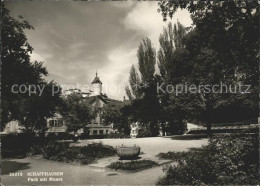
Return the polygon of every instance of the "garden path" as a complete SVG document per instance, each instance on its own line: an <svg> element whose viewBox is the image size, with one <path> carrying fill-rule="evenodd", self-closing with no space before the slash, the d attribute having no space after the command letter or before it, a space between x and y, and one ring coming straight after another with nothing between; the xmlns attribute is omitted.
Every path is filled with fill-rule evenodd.
<svg viewBox="0 0 260 186"><path fill-rule="evenodd" d="M83 185L88 184L99 185L103 184L110 185L126 185L154 185L159 177L164 175L162 170L162 166L155 167L145 170L133 173L123 172L118 172L105 168L98 163L95 166L91 165L82 165L48 161L40 158L34 157L35 158L14 159L2 160L2 183L5 185L52 185L56 184L59 185L63 184L70 185ZM108 145L116 146L124 144L126 146L135 144L140 146L143 153L142 158L154 159L157 154L161 152L176 151L175 152L192 150L198 148L207 143L207 139L198 136L194 137L190 136L182 137L184 136L173 136L169 137L140 138L134 139L109 139L95 140L81 141L76 145L86 145L91 142L101 142ZM44 171L53 171L64 172L63 181L59 182L43 181L45 182L28 182L27 172L40 172ZM24 173L22 177L18 176L14 177L8 175L8 171ZM14 170L9 170L11 166ZM105 161L101 159L100 162Z"/></svg>

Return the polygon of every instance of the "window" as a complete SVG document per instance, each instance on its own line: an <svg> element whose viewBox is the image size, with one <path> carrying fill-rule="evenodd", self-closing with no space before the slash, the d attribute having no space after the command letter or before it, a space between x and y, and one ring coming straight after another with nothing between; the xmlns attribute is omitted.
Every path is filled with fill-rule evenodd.
<svg viewBox="0 0 260 186"><path fill-rule="evenodd" d="M58 127L63 125L63 121L61 120L56 119L52 119L50 120L49 121L49 125L53 127Z"/></svg>
<svg viewBox="0 0 260 186"><path fill-rule="evenodd" d="M53 127L54 125L54 120L49 120L49 125Z"/></svg>
<svg viewBox="0 0 260 186"><path fill-rule="evenodd" d="M103 130L100 130L99 132L102 136L103 134Z"/></svg>
<svg viewBox="0 0 260 186"><path fill-rule="evenodd" d="M63 121L59 119L60 120L56 120L56 126L62 126L63 125Z"/></svg>
<svg viewBox="0 0 260 186"><path fill-rule="evenodd" d="M97 130L93 130L93 135L97 135Z"/></svg>

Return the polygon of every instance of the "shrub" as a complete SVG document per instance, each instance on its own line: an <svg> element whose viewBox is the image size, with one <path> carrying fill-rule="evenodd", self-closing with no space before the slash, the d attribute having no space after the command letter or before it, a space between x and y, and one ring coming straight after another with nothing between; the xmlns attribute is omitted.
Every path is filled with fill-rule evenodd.
<svg viewBox="0 0 260 186"><path fill-rule="evenodd" d="M21 157L25 157L27 153L32 149L30 148L38 144L40 145L44 143L44 142L43 138L39 137L37 137L32 133L13 133L9 134L1 135L1 152L2 158Z"/></svg>
<svg viewBox="0 0 260 186"><path fill-rule="evenodd" d="M70 139L70 135L67 131L66 133L58 133L57 135L57 139L62 140L69 140Z"/></svg>
<svg viewBox="0 0 260 186"><path fill-rule="evenodd" d="M81 153L87 156L98 158L101 158L111 156L116 154L116 150L112 147L107 145L103 145L102 143L92 143L94 144L90 144L87 146L81 147Z"/></svg>
<svg viewBox="0 0 260 186"><path fill-rule="evenodd" d="M129 136L125 134L121 133L110 133L112 134L108 134L107 137L108 138L129 138Z"/></svg>
<svg viewBox="0 0 260 186"><path fill-rule="evenodd" d="M29 152L27 153L27 157L33 156L36 155L42 154L42 145L36 144L31 147L30 148Z"/></svg>
<svg viewBox="0 0 260 186"><path fill-rule="evenodd" d="M58 136L54 133L51 133L47 134L47 135L45 140L48 141L54 141L58 139Z"/></svg>
<svg viewBox="0 0 260 186"><path fill-rule="evenodd" d="M103 139L107 136L105 135L90 135L86 138L91 139Z"/></svg>
<svg viewBox="0 0 260 186"><path fill-rule="evenodd" d="M20 133L22 134L16 133L9 133L11 134L1 135L2 150L3 149L7 149L9 150L18 149L16 148L20 149L24 148L26 149L30 148L33 144L35 140L36 136L35 138L34 134Z"/></svg>
<svg viewBox="0 0 260 186"><path fill-rule="evenodd" d="M44 146L42 150L44 158L56 161L67 162L79 162L83 164L87 164L91 163L97 159L114 155L116 154L116 150L113 147L101 144L102 143L97 143L89 144L88 146L80 147L69 147L69 143L55 142L49 142L48 144Z"/></svg>
<svg viewBox="0 0 260 186"><path fill-rule="evenodd" d="M142 160L138 161L124 162L114 162L109 165L108 168L119 170L118 169L124 170L128 170L132 171L141 170L152 167L157 165L157 163L153 161L149 160Z"/></svg>
<svg viewBox="0 0 260 186"><path fill-rule="evenodd" d="M140 130L139 128L137 138L146 137L150 137L151 135L149 129L148 129L145 127L140 127Z"/></svg>
<svg viewBox="0 0 260 186"><path fill-rule="evenodd" d="M51 141L45 145L42 150L43 154L43 157L47 159L50 159L50 157L56 156L63 152L68 150L69 144L67 143L63 143Z"/></svg>
<svg viewBox="0 0 260 186"><path fill-rule="evenodd" d="M165 167L163 171L167 174L158 180L157 184L162 185L171 185L190 184L188 185L219 184L223 185L232 184L259 184L258 179L259 161L258 152L258 134L251 135L249 134L232 134L211 139L209 145L203 147L202 151L189 153L177 160L177 165Z"/></svg>
<svg viewBox="0 0 260 186"><path fill-rule="evenodd" d="M177 161L181 159L188 154L186 153L188 152L169 152L165 153L159 153L157 156L161 159L168 159Z"/></svg>

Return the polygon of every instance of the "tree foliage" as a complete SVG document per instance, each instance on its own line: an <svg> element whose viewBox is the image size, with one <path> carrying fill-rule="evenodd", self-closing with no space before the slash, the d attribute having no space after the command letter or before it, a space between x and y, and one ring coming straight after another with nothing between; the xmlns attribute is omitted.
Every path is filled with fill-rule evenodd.
<svg viewBox="0 0 260 186"><path fill-rule="evenodd" d="M55 113L55 108L59 103L60 88L55 82L48 82L43 78L48 75L47 69L43 66L43 62L36 62L38 61L31 62L30 55L32 53L33 49L29 43L24 32L25 29L35 29L21 16L16 19L10 16L9 10L5 8L5 4L2 4L2 26L1 33L2 43L1 68L2 72L1 97L2 101L1 114L1 118L2 122L1 129L3 129L6 123L11 120L18 120L25 126L28 131L42 130L46 129L46 118L51 116ZM26 92L19 91L15 94L12 90L13 85L22 86L26 86L27 90ZM37 89L35 89L31 86L43 88L42 92Z"/></svg>
<svg viewBox="0 0 260 186"><path fill-rule="evenodd" d="M140 74L141 74L141 78L142 82L147 82L149 83L154 76L155 71L156 57L156 52L152 45L151 41L149 38L145 38L144 40L143 38L143 42L141 42L137 51L138 62Z"/></svg>
<svg viewBox="0 0 260 186"><path fill-rule="evenodd" d="M139 99L141 96L141 94L139 86L141 83L140 77L139 77L138 73L135 68L133 64L130 70L130 74L129 79L130 89L128 85L126 88L126 93L128 97L130 100Z"/></svg>
<svg viewBox="0 0 260 186"><path fill-rule="evenodd" d="M140 44L137 51L138 63L138 67L141 77L137 73L134 66L131 67L130 74L129 82L131 89L127 88L126 92L130 100L132 100L131 105L123 110L129 115L126 117L132 117L132 122L139 121L148 126L145 127L149 128L150 132L153 136L158 134L157 124L159 120L160 107L159 102L156 91L156 83L158 79L158 75L155 74L156 52L152 45L150 38L145 38ZM131 90L133 91L130 95Z"/></svg>
<svg viewBox="0 0 260 186"><path fill-rule="evenodd" d="M178 60L183 63L176 70L187 73L180 78L189 84L202 85L213 85L222 82L229 85L235 85L239 83L251 85L250 94L237 93L219 94L208 93L204 90L195 95L186 94L187 102L182 103L187 105L186 110L195 111L193 117L206 122L209 130L212 122L222 122L215 117L220 116L223 110L231 112L230 116L222 115L222 120L230 120L243 119L240 117L235 118L236 111L245 109L244 116L257 117L258 108L257 104L258 80L259 73L258 69L259 51L259 10L257 1L195 1L161 1L159 4L159 10L162 14L164 19L173 17L178 8L187 9L191 14L194 26L194 29L183 39L184 49L186 52L178 54ZM184 66L189 67L183 70ZM179 80L176 77L172 79ZM193 104L189 104L192 100Z"/></svg>
<svg viewBox="0 0 260 186"><path fill-rule="evenodd" d="M172 155L173 158L177 159L177 165L164 168L165 176L159 179L157 183L159 185L228 185L232 184L253 185L259 183L259 154L258 149L259 145L258 134L233 134L214 138L210 141L208 145L203 147L201 151L189 152L184 152L180 155L171 153L169 151L168 155Z"/></svg>
<svg viewBox="0 0 260 186"><path fill-rule="evenodd" d="M111 123L113 123L115 128L119 128L119 129L123 128L122 125L123 119L122 115L121 110L122 109L124 105L123 102L122 102L113 101L109 103L104 105L102 109L103 115L103 119L104 119L106 124Z"/></svg>
<svg viewBox="0 0 260 186"><path fill-rule="evenodd" d="M90 109L90 107L87 103L82 97L81 95L74 93L67 96L67 97L63 99L63 103L59 110L59 111L63 118L67 127L68 127L68 131L72 131L75 132L79 129L84 128L87 123L89 122L92 117Z"/></svg>
<svg viewBox="0 0 260 186"><path fill-rule="evenodd" d="M182 133L184 129L183 123L183 119L185 119L185 110L183 105L187 97L182 95L177 95L176 92L169 93L167 87L170 85L175 87L179 84L184 83L186 78L186 74L188 71L188 66L187 61L183 58L188 55L188 51L184 48L184 44L183 40L187 34L187 29L179 22L173 26L170 22L167 27L163 29L163 33L159 37L160 46L157 57L158 57L158 65L160 72L160 86L165 91L159 91L159 95L161 102L162 107L161 110L161 121L163 125L166 125L166 122L169 122L171 133Z"/></svg>
<svg viewBox="0 0 260 186"><path fill-rule="evenodd" d="M205 47L209 47L215 51L221 61L225 61L222 66L233 75L234 71L249 76L247 80L255 84L255 79L258 74L258 66L256 62L259 57L259 40L258 42L259 34L259 6L257 1L182 1L161 1L159 4L159 9L165 20L169 16L171 19L178 8L187 9L190 13L198 34L196 38L197 43L200 43L199 47L193 52L196 52ZM230 64L237 68L228 68ZM191 43L190 47L195 47Z"/></svg>

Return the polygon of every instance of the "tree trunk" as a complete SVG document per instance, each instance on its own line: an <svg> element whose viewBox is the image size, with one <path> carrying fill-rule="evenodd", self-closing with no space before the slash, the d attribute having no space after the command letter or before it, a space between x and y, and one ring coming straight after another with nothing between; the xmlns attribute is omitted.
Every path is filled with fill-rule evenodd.
<svg viewBox="0 0 260 186"><path fill-rule="evenodd" d="M210 139L212 137L211 122L211 115L212 107L211 109L210 99L208 94L204 94L206 95L202 96L205 106L205 113L204 111L205 117L204 115L207 128L207 134Z"/></svg>
<svg viewBox="0 0 260 186"><path fill-rule="evenodd" d="M211 123L209 120L206 122L207 128L207 135L210 139L212 136Z"/></svg>
<svg viewBox="0 0 260 186"><path fill-rule="evenodd" d="M210 138L212 137L211 122L211 110L212 110L210 106L209 102L207 99L206 103L205 118L206 116L205 120L206 118L207 133L208 137Z"/></svg>

